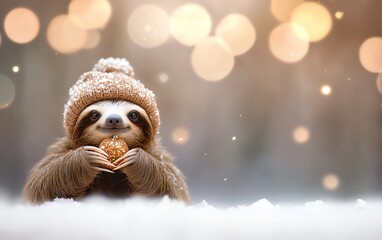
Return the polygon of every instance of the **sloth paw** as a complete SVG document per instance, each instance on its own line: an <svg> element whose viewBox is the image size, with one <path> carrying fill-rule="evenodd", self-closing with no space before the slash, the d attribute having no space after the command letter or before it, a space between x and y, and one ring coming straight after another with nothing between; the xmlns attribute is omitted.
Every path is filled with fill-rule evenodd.
<svg viewBox="0 0 382 240"><path fill-rule="evenodd" d="M108 154L101 149L93 146L84 146L83 148L85 152L86 156L86 157L94 170L107 172L112 173L114 173L113 170L116 166L108 161Z"/></svg>
<svg viewBox="0 0 382 240"><path fill-rule="evenodd" d="M125 154L124 155L113 162L116 166L113 170L115 171L125 167L135 162L136 162L137 156L139 153L140 149L139 148L135 148L130 150Z"/></svg>

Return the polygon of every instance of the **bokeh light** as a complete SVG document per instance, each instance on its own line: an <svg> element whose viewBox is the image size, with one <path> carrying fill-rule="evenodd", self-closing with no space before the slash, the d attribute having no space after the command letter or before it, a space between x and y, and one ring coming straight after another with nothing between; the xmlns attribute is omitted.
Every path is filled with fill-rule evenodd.
<svg viewBox="0 0 382 240"><path fill-rule="evenodd" d="M38 18L35 13L31 10L27 8L15 8L8 13L5 18L4 23L4 29L7 36L14 42L21 44L29 43L31 41L38 35L40 27L40 23Z"/></svg>
<svg viewBox="0 0 382 240"><path fill-rule="evenodd" d="M169 17L167 13L162 9L155 5L147 4L139 7L134 10L131 14L128 20L127 26L127 30L130 37L135 43L142 47L149 48L156 47L164 43L169 37Z"/></svg>
<svg viewBox="0 0 382 240"><path fill-rule="evenodd" d="M339 177L334 174L328 174L324 176L322 180L322 184L324 188L330 191L336 190L339 186L340 182Z"/></svg>
<svg viewBox="0 0 382 240"><path fill-rule="evenodd" d="M48 42L53 49L61 53L65 53L66 54L75 52L81 49L85 44L87 40L87 31L81 28L76 24L73 21L68 15L59 15L52 19L48 27L47 32L47 38Z"/></svg>
<svg viewBox="0 0 382 240"><path fill-rule="evenodd" d="M185 144L189 139L190 135L189 130L183 127L178 127L172 131L171 137L173 142L177 144Z"/></svg>
<svg viewBox="0 0 382 240"><path fill-rule="evenodd" d="M246 52L254 45L256 37L256 32L254 27L250 20L246 16L238 14L230 14L223 18L217 26L215 32L216 36L220 37L226 41L230 47L234 55L240 55Z"/></svg>
<svg viewBox="0 0 382 240"><path fill-rule="evenodd" d="M194 48L192 52L191 59L192 66L195 72L202 78L209 81L217 81L222 79L230 73L233 68L234 64L234 57L227 43L223 40L217 37L210 37L203 40L197 44Z"/></svg>
<svg viewBox="0 0 382 240"><path fill-rule="evenodd" d="M300 127L295 128L293 132L293 138L296 143L303 144L310 140L310 133L309 129L303 126L298 126Z"/></svg>
<svg viewBox="0 0 382 240"><path fill-rule="evenodd" d="M176 40L184 45L191 46L196 44L208 36L211 30L212 23L211 18L207 10L203 7L197 4L192 3L188 3L181 6L174 10L171 16L170 23L170 29L171 33Z"/></svg>
<svg viewBox="0 0 382 240"><path fill-rule="evenodd" d="M321 87L321 93L324 95L330 95L332 90L331 91L331 87L328 85L324 85L322 86Z"/></svg>
<svg viewBox="0 0 382 240"><path fill-rule="evenodd" d="M300 4L304 2L304 0L272 0L271 3L271 11L272 13L279 21L284 22L289 21L292 13L295 8Z"/></svg>
<svg viewBox="0 0 382 240"><path fill-rule="evenodd" d="M382 72L378 74L377 80L376 82L377 88L380 94L381 93L382 95Z"/></svg>
<svg viewBox="0 0 382 240"><path fill-rule="evenodd" d="M382 72L382 38L378 37L372 37L363 42L361 46L359 51L359 55L360 61L363 67L367 70L374 73L378 73Z"/></svg>
<svg viewBox="0 0 382 240"><path fill-rule="evenodd" d="M342 18L344 14L344 12L339 11L338 10L335 14L336 19L342 19Z"/></svg>
<svg viewBox="0 0 382 240"><path fill-rule="evenodd" d="M285 23L278 26L271 32L269 40L269 44L272 54L278 59L284 62L289 63L294 63L299 61L304 58L307 53L308 53L309 47L308 35L303 28L296 24L289 23Z"/></svg>
<svg viewBox="0 0 382 240"><path fill-rule="evenodd" d="M15 73L18 73L20 69L19 70L19 66L16 65L12 67L12 71Z"/></svg>
<svg viewBox="0 0 382 240"><path fill-rule="evenodd" d="M100 42L101 38L101 35L99 31L95 30L91 30L87 31L87 37L85 42L83 46L84 49L92 49L96 47L97 47Z"/></svg>
<svg viewBox="0 0 382 240"><path fill-rule="evenodd" d="M82 28L87 29L99 29L105 27L109 20L112 14L112 8L110 3L106 0L72 0L69 5L68 12L69 15L74 21L77 24Z"/></svg>
<svg viewBox="0 0 382 240"><path fill-rule="evenodd" d="M0 110L3 109L4 109L10 106L14 100L15 96L15 86L12 80L8 77L4 75L0 74Z"/></svg>
<svg viewBox="0 0 382 240"><path fill-rule="evenodd" d="M332 19L330 14L328 10L322 5L318 3L312 2L305 2L296 7L292 14L291 19L292 22L297 24L301 26L305 29L308 34L310 41L314 42L318 41L322 39L328 35L332 27Z"/></svg>
<svg viewBox="0 0 382 240"><path fill-rule="evenodd" d="M160 82L164 83L168 82L169 78L169 76L165 73L161 73L160 75L159 73L159 78Z"/></svg>

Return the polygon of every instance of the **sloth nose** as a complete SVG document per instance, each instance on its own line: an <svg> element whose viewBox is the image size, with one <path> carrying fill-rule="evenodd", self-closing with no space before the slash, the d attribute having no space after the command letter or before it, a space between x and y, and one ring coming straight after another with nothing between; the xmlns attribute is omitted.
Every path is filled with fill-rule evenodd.
<svg viewBox="0 0 382 240"><path fill-rule="evenodd" d="M113 114L114 115L110 115L106 120L106 124L105 124L107 128L119 128L123 127L123 121L121 117L119 115Z"/></svg>

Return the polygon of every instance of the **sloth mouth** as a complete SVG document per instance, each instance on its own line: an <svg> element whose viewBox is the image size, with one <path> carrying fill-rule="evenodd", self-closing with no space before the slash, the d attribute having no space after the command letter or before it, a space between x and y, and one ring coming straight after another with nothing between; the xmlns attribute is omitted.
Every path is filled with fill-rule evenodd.
<svg viewBox="0 0 382 240"><path fill-rule="evenodd" d="M121 128L115 127L110 128L98 127L97 130L103 133L108 133L106 134L115 133L124 133L128 131L130 127Z"/></svg>

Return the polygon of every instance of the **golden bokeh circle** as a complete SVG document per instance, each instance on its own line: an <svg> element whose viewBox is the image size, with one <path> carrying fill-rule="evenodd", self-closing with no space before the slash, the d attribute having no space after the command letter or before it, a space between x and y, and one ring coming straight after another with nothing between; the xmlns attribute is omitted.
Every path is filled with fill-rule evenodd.
<svg viewBox="0 0 382 240"><path fill-rule="evenodd" d="M200 5L193 3L187 3L175 9L171 15L170 22L170 31L173 37L179 42L184 45L191 46L196 44L208 36L211 30L212 22L210 15L206 9Z"/></svg>
<svg viewBox="0 0 382 240"><path fill-rule="evenodd" d="M161 45L166 42L170 35L169 30L169 17L167 13L161 8L155 5L150 4L146 4L138 7L130 14L127 25L127 30L130 37L136 44L142 47L148 48L152 48Z"/></svg>
<svg viewBox="0 0 382 240"><path fill-rule="evenodd" d="M15 73L18 73L20 69L19 66L16 65L12 67L12 71Z"/></svg>
<svg viewBox="0 0 382 240"><path fill-rule="evenodd" d="M330 191L334 191L335 190L339 187L340 183L340 181L337 175L333 174L328 174L324 176L322 180L322 184L324 188Z"/></svg>
<svg viewBox="0 0 382 240"><path fill-rule="evenodd" d="M159 78L158 76L160 82L164 83L168 82L169 78L168 74L164 73L159 74Z"/></svg>
<svg viewBox="0 0 382 240"><path fill-rule="evenodd" d="M283 23L272 30L269 39L269 43L270 49L272 53L275 57L281 61L288 63L294 63L299 61L303 59L308 52L310 43L309 43L307 34L303 28L296 24L290 23Z"/></svg>
<svg viewBox="0 0 382 240"><path fill-rule="evenodd" d="M16 43L21 44L28 43L35 39L39 32L40 27L40 23L38 18L36 14L31 10L27 8L15 8L8 13L5 18L4 23L4 28L5 32L9 39Z"/></svg>
<svg viewBox="0 0 382 240"><path fill-rule="evenodd" d="M330 95L332 91L331 87L329 85L325 84L326 85L322 85L321 88L321 93L324 95Z"/></svg>
<svg viewBox="0 0 382 240"><path fill-rule="evenodd" d="M367 71L375 73L379 73L382 72L382 38L380 37L372 37L363 42L363 43L360 48L359 53L359 58L362 65Z"/></svg>
<svg viewBox="0 0 382 240"><path fill-rule="evenodd" d="M284 22L289 21L292 13L295 8L300 4L304 2L304 0L272 0L271 3L271 11L274 17L276 17L279 21Z"/></svg>
<svg viewBox="0 0 382 240"><path fill-rule="evenodd" d="M335 14L336 19L342 19L344 14L344 12L339 11L338 10Z"/></svg>
<svg viewBox="0 0 382 240"><path fill-rule="evenodd" d="M178 127L173 130L171 134L171 138L174 143L181 145L181 144L185 144L189 140L190 134L189 130L183 127Z"/></svg>
<svg viewBox="0 0 382 240"><path fill-rule="evenodd" d="M66 54L73 53L79 50L83 47L87 40L87 31L81 28L76 24L74 22L70 16L66 15L59 15L52 19L52 20L49 24L47 31L47 38L48 42L52 48L58 52Z"/></svg>
<svg viewBox="0 0 382 240"><path fill-rule="evenodd" d="M104 28L110 19L112 14L112 8L110 2L106 0L72 0L69 5L68 10L68 14L74 21L77 24L82 28L87 29L97 29Z"/></svg>
<svg viewBox="0 0 382 240"><path fill-rule="evenodd" d="M222 79L230 73L233 68L234 64L234 56L231 51L227 43L223 40L217 37L209 37L196 44L192 52L191 59L191 63L194 70L200 77L206 80L211 81L217 81Z"/></svg>
<svg viewBox="0 0 382 240"><path fill-rule="evenodd" d="M254 27L252 23L246 16L238 14L229 14L222 19L217 26L215 31L215 35L225 40L231 48L232 52L235 56L243 54L249 50L254 44L256 39L256 32Z"/></svg>
<svg viewBox="0 0 382 240"><path fill-rule="evenodd" d="M295 142L299 144L303 144L309 141L310 137L310 133L309 129L303 126L299 126L293 130L293 138Z"/></svg>
<svg viewBox="0 0 382 240"><path fill-rule="evenodd" d="M331 15L327 9L327 8L320 4L315 2L304 2L296 7L293 12L291 18L291 22L295 23L303 27L306 31L308 33L309 39L312 42L320 41L328 35L332 27L332 19Z"/></svg>

